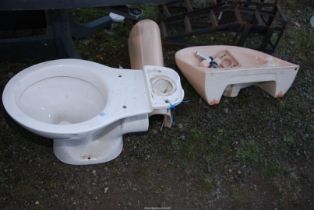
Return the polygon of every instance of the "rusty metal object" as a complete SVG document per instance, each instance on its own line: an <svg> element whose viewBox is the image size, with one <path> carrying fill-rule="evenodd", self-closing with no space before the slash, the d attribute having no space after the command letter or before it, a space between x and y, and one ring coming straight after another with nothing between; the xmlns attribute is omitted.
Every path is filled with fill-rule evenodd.
<svg viewBox="0 0 314 210"><path fill-rule="evenodd" d="M211 44L207 42L191 43L186 38L202 34L209 34L213 32L222 32L230 34L234 38L227 44L250 47L269 53L273 53L282 35L287 23L287 19L280 9L277 0L270 1L258 0L227 0L213 1L213 4L204 8L194 8L189 0L182 0L180 1L172 1L166 4L160 5L160 17L159 22L163 38L166 43L174 44L184 46L189 46L197 44ZM260 40L253 42L258 46L250 46L249 37L253 37Z"/></svg>

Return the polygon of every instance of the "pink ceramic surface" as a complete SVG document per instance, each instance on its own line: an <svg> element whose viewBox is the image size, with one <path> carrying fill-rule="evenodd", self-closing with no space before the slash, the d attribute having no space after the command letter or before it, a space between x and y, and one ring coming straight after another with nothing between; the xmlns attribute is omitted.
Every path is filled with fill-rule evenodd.
<svg viewBox="0 0 314 210"><path fill-rule="evenodd" d="M254 85L258 86L270 94L274 97L281 97L285 94L292 84L298 71L299 66L264 53L250 49L241 47L221 45L215 46L202 46L185 48L177 52L175 56L176 62L177 65L187 79L201 96L211 105L217 104L220 102L222 95L233 97L237 96L239 92L242 88ZM200 53L208 57L211 56L218 65L218 68L213 68L207 67L203 60L196 56L196 52Z"/></svg>
<svg viewBox="0 0 314 210"><path fill-rule="evenodd" d="M128 41L129 52L131 67L133 69L143 69L144 65L164 66L162 48L159 26L155 22L151 20L143 20L134 25L130 33Z"/></svg>

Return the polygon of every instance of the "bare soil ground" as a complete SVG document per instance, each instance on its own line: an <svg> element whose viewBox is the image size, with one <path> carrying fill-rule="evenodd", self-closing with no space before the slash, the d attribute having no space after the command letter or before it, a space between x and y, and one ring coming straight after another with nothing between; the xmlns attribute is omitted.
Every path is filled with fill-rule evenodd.
<svg viewBox="0 0 314 210"><path fill-rule="evenodd" d="M148 132L124 136L124 150L118 158L108 163L85 166L74 166L63 164L53 155L51 140L42 138L23 129L6 116L3 106L0 107L0 209L6 210L35 209L52 210L56 209L97 210L143 209L147 207L162 207L175 210L232 209L314 209L314 70L314 31L309 22L310 16L314 14L314 0L290 1L283 4L283 9L291 20L275 53L277 57L299 64L301 68L293 85L284 98L274 99L259 89L253 87L242 90L237 98L223 98L219 106L208 106L182 76L182 82L189 102L178 106L175 111L176 123L173 128L160 130L162 118L157 116L150 118L150 127ZM127 48L128 25L118 25L110 35L103 31L88 39L77 43L83 58L115 67L129 67ZM14 74L36 62L27 61L11 63L0 62L0 86L2 91L7 82ZM174 52L179 49L164 45L164 54L167 66L177 69L174 63Z"/></svg>

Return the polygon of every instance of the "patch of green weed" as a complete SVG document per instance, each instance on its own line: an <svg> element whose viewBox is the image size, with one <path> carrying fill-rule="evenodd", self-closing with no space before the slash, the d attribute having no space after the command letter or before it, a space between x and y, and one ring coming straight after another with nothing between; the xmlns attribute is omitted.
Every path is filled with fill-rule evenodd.
<svg viewBox="0 0 314 210"><path fill-rule="evenodd" d="M202 180L201 185L202 192L203 190L205 193L209 193L213 191L217 186L217 182L216 184L215 180L210 180L206 178L207 179Z"/></svg>
<svg viewBox="0 0 314 210"><path fill-rule="evenodd" d="M249 140L245 141L246 140L242 141L236 149L236 156L241 162L248 163L257 162L259 158L259 150L258 146L254 140Z"/></svg>

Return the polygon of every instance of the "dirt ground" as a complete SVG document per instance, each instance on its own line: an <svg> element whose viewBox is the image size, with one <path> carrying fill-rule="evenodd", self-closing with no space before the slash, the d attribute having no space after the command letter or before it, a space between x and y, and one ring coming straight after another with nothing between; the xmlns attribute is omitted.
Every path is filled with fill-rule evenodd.
<svg viewBox="0 0 314 210"><path fill-rule="evenodd" d="M38 209L49 210L62 209L87 210L154 209L153 207L176 210L233 209L314 209L314 35L314 29L310 27L309 19L314 13L314 0L289 1L281 5L290 20L287 28L275 53L277 57L299 64L301 68L293 85L283 99L274 99L258 88L253 87L242 90L237 98L223 98L219 106L208 106L182 76L182 82L188 102L177 107L175 111L176 118L175 125L170 129L165 128L161 130L162 118L158 116L151 117L149 132L124 135L124 149L119 157L109 163L85 166L74 166L61 163L53 154L51 140L42 138L23 129L7 116L2 105L0 107L0 209L7 210ZM103 31L97 34L90 39L76 42L84 59L91 60L114 67L129 67L127 48L128 26L119 25L110 33ZM4 61L0 63L0 86L2 91L7 81L16 73L36 62L29 61L10 63ZM164 55L167 66L177 69L174 63L174 53L178 48L164 46Z"/></svg>

